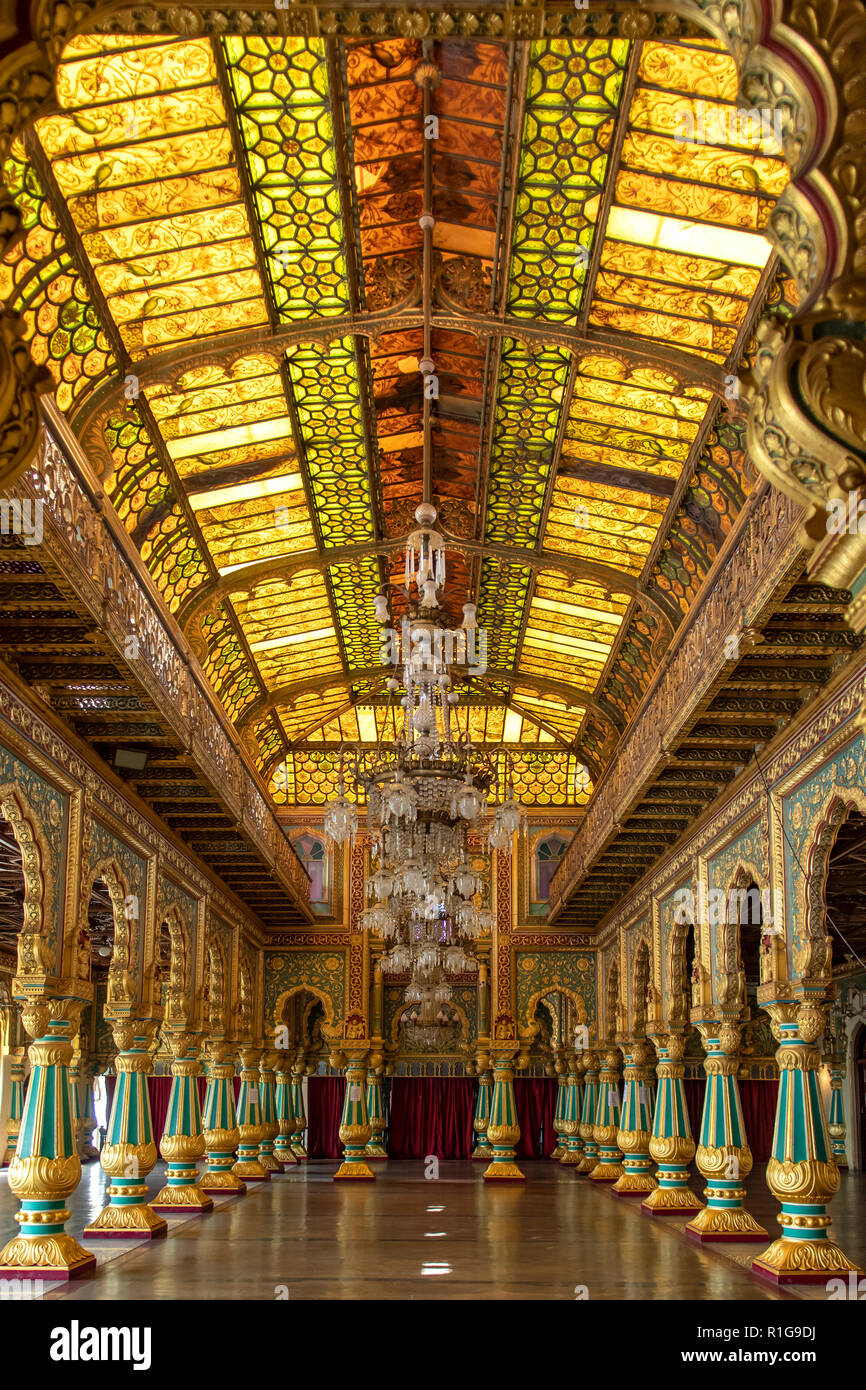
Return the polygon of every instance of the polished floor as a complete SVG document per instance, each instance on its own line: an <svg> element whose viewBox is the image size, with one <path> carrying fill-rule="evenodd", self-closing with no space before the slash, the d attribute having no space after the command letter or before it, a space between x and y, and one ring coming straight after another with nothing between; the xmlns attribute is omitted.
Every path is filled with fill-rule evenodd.
<svg viewBox="0 0 866 1390"><path fill-rule="evenodd" d="M548 1160L524 1165L526 1184L494 1186L481 1182L482 1164L440 1162L438 1177L425 1178L424 1163L403 1161L378 1164L376 1184L333 1184L334 1163L314 1162L250 1189L246 1198L221 1200L212 1214L187 1218L171 1216L169 1238L153 1242L86 1242L101 1261L96 1276L83 1282L46 1285L42 1297L74 1301L126 1299L343 1300L575 1300L749 1300L827 1298L824 1289L777 1290L748 1273L749 1260L765 1245L696 1248L679 1233L684 1221L642 1217L635 1201L620 1200ZM843 1176L841 1193L833 1204L834 1232L850 1257L866 1267L866 1182L860 1174ZM86 1223L103 1205L107 1180L96 1163L88 1166L71 1203L70 1232L78 1237ZM775 1237L777 1206L757 1174L749 1207ZM16 1202L0 1174L0 1231L11 1233ZM161 1183L161 1165L149 1178L154 1193Z"/></svg>

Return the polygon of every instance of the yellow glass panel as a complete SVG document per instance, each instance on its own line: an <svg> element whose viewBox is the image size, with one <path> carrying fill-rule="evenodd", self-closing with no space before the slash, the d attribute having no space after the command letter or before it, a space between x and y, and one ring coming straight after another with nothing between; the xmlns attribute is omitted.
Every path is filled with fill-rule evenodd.
<svg viewBox="0 0 866 1390"><path fill-rule="evenodd" d="M739 193L731 189L721 189L643 174L629 169L620 169L615 182L615 194L619 203L659 212L665 216L689 218L712 224L732 227L757 230L766 224L771 204L748 193Z"/></svg>
<svg viewBox="0 0 866 1390"><path fill-rule="evenodd" d="M94 105L84 112L46 116L37 122L36 127L41 143L50 158L65 157L64 178L72 178L75 165L69 158L72 154L84 155L96 150L103 152L103 159L94 167L93 182L95 189L110 177L114 156L111 146L123 145L135 140L164 140L170 137L225 125L225 110L218 86L199 86L183 94L165 93L133 100L123 100L111 105ZM214 161L207 156L207 166Z"/></svg>
<svg viewBox="0 0 866 1390"><path fill-rule="evenodd" d="M261 295L261 285L257 270L251 268L229 274L160 287L154 291L142 290L127 294L110 297L109 304L115 319L121 329L129 321L143 318L147 320L158 317L183 314L203 306L225 305L227 318L230 314L235 300L254 298Z"/></svg>
<svg viewBox="0 0 866 1390"><path fill-rule="evenodd" d="M161 182L107 190L71 198L68 205L74 221L82 233L108 229L131 222L179 216L208 207L216 207L240 199L236 172L230 169L202 170L194 175L178 178L170 177ZM249 233L245 220L241 231Z"/></svg>
<svg viewBox="0 0 866 1390"><path fill-rule="evenodd" d="M627 409L621 403L609 404L583 397L575 401L571 411L572 418L607 424L625 430L632 430L671 439L692 440L696 435L698 426L690 421L674 418L673 409L667 418L645 411ZM604 281L598 292L603 294L607 286Z"/></svg>
<svg viewBox="0 0 866 1390"><path fill-rule="evenodd" d="M193 174L200 170L223 168L231 164L233 158L231 141L228 130L224 126L204 131L194 131L163 139L157 139L109 151L100 148L54 159L53 170L62 193L67 197L88 193L96 189L110 189L129 184L160 180L169 172L174 176Z"/></svg>
<svg viewBox="0 0 866 1390"><path fill-rule="evenodd" d="M600 262L601 269L614 273L652 278L669 284L678 283L694 287L709 288L717 292L751 298L760 283L760 270L692 255L680 255L645 246L631 245L621 241L607 240L603 247Z"/></svg>
<svg viewBox="0 0 866 1390"><path fill-rule="evenodd" d="M264 479L257 479L251 482L212 490L191 496L190 500L192 508L197 511L206 508L217 508L221 506L263 497L286 496L301 489L301 478L297 472Z"/></svg>
<svg viewBox="0 0 866 1390"><path fill-rule="evenodd" d="M150 350L215 333L237 331L267 324L267 315L263 299L256 299L223 304L155 318L151 320L145 319L125 325L122 330L122 336L133 357L142 357Z"/></svg>
<svg viewBox="0 0 866 1390"><path fill-rule="evenodd" d="M732 349L736 341L736 331L707 321L702 322L653 311L643 311L635 306L604 303L594 301L590 315L590 322L597 326L616 329L622 332L650 337L659 341L675 344L679 349L689 349L710 356L715 360L723 360Z"/></svg>
<svg viewBox="0 0 866 1390"><path fill-rule="evenodd" d="M215 276L249 269L255 266L255 254L252 241L246 237L230 241L214 242L205 247L189 248L176 253L160 254L132 261L97 267L97 277L104 293L113 300L115 296L144 290L152 295L177 281L194 281L196 277ZM218 298L218 292L208 293L208 298Z"/></svg>
<svg viewBox="0 0 866 1390"><path fill-rule="evenodd" d="M595 623L610 626L615 629L621 625L622 619L620 614L605 612L599 608L593 608L536 597L534 596L531 607L533 617L540 613L549 613L566 619L573 622L576 618L585 618Z"/></svg>
<svg viewBox="0 0 866 1390"><path fill-rule="evenodd" d="M629 410L650 412L653 416L670 417L682 421L692 421L698 424L703 418L711 393L700 388L687 388L691 394L674 393L670 388L672 379L667 377L667 390L652 390L640 380L647 374L638 370L628 380L599 377L597 359L585 358L580 361L573 391L573 408L577 409L577 401L595 401L620 406Z"/></svg>
<svg viewBox="0 0 866 1390"><path fill-rule="evenodd" d="M736 263L763 268L771 252L770 244L763 235L732 228L707 226L684 218L673 218L635 209L613 206L610 210L607 227L607 236L664 250L718 259L726 263Z"/></svg>
<svg viewBox="0 0 866 1390"><path fill-rule="evenodd" d="M684 315L738 326L744 321L749 306L747 302L714 293L709 298L706 286L696 291L674 285L666 285L613 275L606 271L600 271L596 280L595 294L600 299L638 306L645 310L656 309L664 313ZM684 437L679 430L674 437ZM627 424L623 418L623 428Z"/></svg>
<svg viewBox="0 0 866 1390"><path fill-rule="evenodd" d="M249 226L243 206L234 202L228 207L210 207L177 216L165 216L153 221L108 227L85 233L82 238L85 248L94 264L116 260L131 261L157 254L172 254L180 248L195 247L225 240L249 235ZM235 190L231 187L226 195L235 199Z"/></svg>
<svg viewBox="0 0 866 1390"><path fill-rule="evenodd" d="M180 459L198 452L205 452L214 447L228 448L251 445L264 440L291 438L291 427L288 418L282 417L253 423L172 440L167 446L173 459Z"/></svg>
<svg viewBox="0 0 866 1390"><path fill-rule="evenodd" d="M182 414L161 412L157 417L164 440L196 439L219 431L221 424L228 428L270 420L285 412L286 406L284 397L272 395L259 399L238 399L225 406L208 409L192 409L204 400L204 392L180 398L186 408Z"/></svg>
<svg viewBox="0 0 866 1390"><path fill-rule="evenodd" d="M676 91L654 91L640 87L635 93L630 111L630 125L640 127L678 139L684 150L705 144L722 149L736 149L767 157L780 156L779 133L767 112L766 118L737 106L703 98L691 99Z"/></svg>
<svg viewBox="0 0 866 1390"><path fill-rule="evenodd" d="M215 79L216 73L211 46L206 40L144 40L140 43L131 37L113 39L101 35L97 37L82 36L67 43L57 75L56 85L59 103L66 108L87 107L99 102L114 101L169 89L182 89Z"/></svg>
<svg viewBox="0 0 866 1390"><path fill-rule="evenodd" d="M695 94L735 102L738 96L738 75L735 60L714 40L708 40L703 47L693 47L691 40L687 46L646 40L641 46L639 65L639 81Z"/></svg>
<svg viewBox="0 0 866 1390"><path fill-rule="evenodd" d="M632 130L627 133L623 145L622 164L631 168L654 174L677 175L681 178L738 190L759 191L769 196L778 197L789 181L788 167L782 161L747 153L722 149L716 146L663 137L649 132Z"/></svg>
<svg viewBox="0 0 866 1390"><path fill-rule="evenodd" d="M271 638L252 644L251 648L254 652L261 651L272 651L283 647L314 643L327 638L333 637L333 628L329 626L302 632L287 633L279 637Z"/></svg>

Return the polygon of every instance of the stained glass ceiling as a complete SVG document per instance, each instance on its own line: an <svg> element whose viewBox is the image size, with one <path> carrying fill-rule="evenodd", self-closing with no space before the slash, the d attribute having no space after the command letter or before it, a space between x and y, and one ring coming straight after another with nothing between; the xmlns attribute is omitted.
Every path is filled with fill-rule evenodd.
<svg viewBox="0 0 866 1390"><path fill-rule="evenodd" d="M24 212L26 233L0 266L0 295L23 313L35 356L54 372L58 403L277 803L316 805L327 799L339 743L387 735L390 720L371 599L401 566L401 544L423 491L423 300L430 301L437 380L430 443L433 496L451 544L446 597L455 626L470 599L488 636L487 669L465 679L462 718L473 739L510 748L522 796L541 805L584 804L684 609L659 577L677 535L700 535L707 567L714 552L692 503L699 479L708 511L727 526L745 494L742 449L725 446L724 385L746 349L752 316L774 286L775 268L762 230L787 174L772 136L738 117L735 65L711 40L546 39L532 44L401 39L376 42L228 36L217 40L96 35L71 41L57 79L60 108L16 145L4 173ZM433 263L425 273L420 215L433 212Z"/></svg>

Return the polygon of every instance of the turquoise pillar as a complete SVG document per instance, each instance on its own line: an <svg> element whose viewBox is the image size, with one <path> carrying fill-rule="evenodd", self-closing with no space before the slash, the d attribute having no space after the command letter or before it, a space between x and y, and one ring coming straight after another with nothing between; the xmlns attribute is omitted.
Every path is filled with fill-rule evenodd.
<svg viewBox="0 0 866 1390"><path fill-rule="evenodd" d="M268 1172L282 1172L282 1166L275 1158L275 1140L280 1130L276 1110L275 1077L274 1068L279 1056L273 1051L263 1054L259 1070L260 1080L261 1124L264 1136L259 1146L258 1157L260 1165Z"/></svg>
<svg viewBox="0 0 866 1390"><path fill-rule="evenodd" d="M623 1155L623 1172L611 1189L617 1196L629 1196L645 1194L655 1189L656 1181L652 1175L649 1145L653 1122L652 1099L645 1081L646 1070L653 1049L641 1038L623 1044L624 1063L622 1112L616 1138L618 1146Z"/></svg>
<svg viewBox="0 0 866 1390"><path fill-rule="evenodd" d="M198 1181L202 1192L246 1195L246 1184L233 1171L240 1136L238 1127L233 1086L235 1072L232 1045L223 1038L210 1042L210 1057L202 1127L207 1159L207 1171Z"/></svg>
<svg viewBox="0 0 866 1390"><path fill-rule="evenodd" d="M473 1160L483 1160L489 1162L493 1156L493 1150L487 1137L489 1123L493 1082L490 1069L479 1069L478 1086L473 1124L473 1129L477 1138L476 1146L471 1156Z"/></svg>
<svg viewBox="0 0 866 1390"><path fill-rule="evenodd" d="M752 1168L752 1155L747 1142L737 1081L740 1038L738 1021L703 1020L697 1024L703 1040L706 1053L705 1070L707 1079L696 1163L707 1182L705 1190L706 1205L686 1227L687 1236L702 1242L756 1241L766 1237L767 1233L744 1208L745 1180Z"/></svg>
<svg viewBox="0 0 866 1390"><path fill-rule="evenodd" d="M520 1136L514 1092L512 1063L518 1049L516 1040L506 1046L494 1045L491 1049L494 1065L494 1078L490 1116L487 1131L487 1137L493 1149L493 1159L483 1175L484 1181L525 1181L525 1177L516 1162L515 1146Z"/></svg>
<svg viewBox="0 0 866 1390"><path fill-rule="evenodd" d="M583 1141L580 1134L581 1122L581 1099L577 1059L575 1054L570 1054L567 1060L568 1068L565 1091L564 1115L561 1121L561 1130L565 1140L565 1150L560 1160L563 1165L577 1168L583 1159Z"/></svg>
<svg viewBox="0 0 866 1390"><path fill-rule="evenodd" d="M598 1145L595 1138L594 1124L598 1101L599 1077L599 1059L597 1053L588 1050L582 1056L580 1066L584 1074L584 1091L579 1132L583 1141L584 1155L580 1163L574 1170L577 1175L588 1176L596 1167L598 1160Z"/></svg>
<svg viewBox="0 0 866 1390"><path fill-rule="evenodd" d="M365 1071L366 1045L363 1050L346 1045L341 1048L346 1056L346 1087L339 1135L344 1147L343 1161L334 1176L334 1181L375 1181L375 1175L367 1163L365 1150L372 1134L366 1107L366 1080Z"/></svg>
<svg viewBox="0 0 866 1390"><path fill-rule="evenodd" d="M200 1074L199 1039L193 1034L172 1034L168 1040L174 1056L171 1066L172 1079L165 1125L160 1145L161 1154L167 1165L166 1183L150 1204L155 1211L183 1208L191 1213L204 1213L213 1209L213 1201L198 1184L197 1161L204 1155L205 1147L197 1081Z"/></svg>
<svg viewBox="0 0 866 1390"><path fill-rule="evenodd" d="M31 1076L23 1108L16 1150L9 1167L9 1186L22 1203L16 1215L20 1230L0 1252L0 1278L72 1279L92 1273L96 1259L64 1230L70 1215L66 1202L81 1178L81 1163L77 1151L69 1073L72 1056L72 1037L77 1029L82 1001L67 1000L41 1001L25 1004L24 1023L34 1040L29 1049Z"/></svg>
<svg viewBox="0 0 866 1390"><path fill-rule="evenodd" d="M556 1137L556 1146L549 1156L553 1160L561 1160L565 1153L567 1146L567 1137L564 1133L561 1126L565 1116L565 1109L567 1102L567 1076L565 1072L565 1066L561 1060L557 1060L556 1066L557 1074L557 1095L553 1126Z"/></svg>
<svg viewBox="0 0 866 1390"><path fill-rule="evenodd" d="M819 1085L820 1054L815 1044L823 1029L824 1013L821 1002L807 997L801 1002L781 998L765 1003L780 1043L776 1056L780 1079L772 1150L766 1175L769 1188L781 1203L781 1236L753 1261L752 1268L758 1274L777 1283L826 1283L829 1276L863 1273L826 1234L831 1221L826 1207L840 1186L839 1170L834 1160Z"/></svg>
<svg viewBox="0 0 866 1390"><path fill-rule="evenodd" d="M691 1132L683 1085L685 1040L681 1033L654 1034L653 1038L659 1060L656 1070L658 1082L649 1152L657 1167L658 1186L641 1204L643 1211L652 1216L695 1211L699 1211L703 1205L688 1188L690 1174L688 1165L694 1156L695 1146Z"/></svg>
<svg viewBox="0 0 866 1390"><path fill-rule="evenodd" d="M845 1065L841 1058L833 1056L828 1063L831 1090L828 1120L828 1129L832 1144L833 1157L839 1170L847 1168L846 1135L846 1124L843 1097L843 1084L846 1074Z"/></svg>
<svg viewBox="0 0 866 1390"><path fill-rule="evenodd" d="M385 1128L385 1120L382 1089L381 1066L375 1067L371 1064L368 1070L366 1100L368 1118L371 1129L371 1138L366 1147L367 1160L383 1161L388 1159L387 1151L382 1142Z"/></svg>
<svg viewBox="0 0 866 1390"><path fill-rule="evenodd" d="M258 1064L262 1049L245 1046L239 1050L242 1063L241 1082L238 1096L237 1111L239 1136L238 1159L232 1171L245 1182L269 1180L270 1175L259 1162L259 1149L263 1136L261 1117L260 1084Z"/></svg>
<svg viewBox="0 0 866 1390"><path fill-rule="evenodd" d="M597 1103L594 1126L594 1138L598 1148L598 1162L588 1176L593 1181L614 1182L624 1174L621 1154L616 1141L620 1126L619 1059L618 1049L611 1047L603 1054L598 1087Z"/></svg>
<svg viewBox="0 0 866 1390"><path fill-rule="evenodd" d="M87 1237L138 1239L163 1236L167 1233L166 1222L147 1205L148 1190L146 1179L157 1161L147 1080L152 1064L151 1049L159 1023L153 1019L119 1020L113 1028L118 1052L115 1060L116 1082L105 1142L100 1157L102 1167L112 1180L109 1189L109 1204L85 1230Z"/></svg>
<svg viewBox="0 0 866 1390"><path fill-rule="evenodd" d="M10 1115L5 1154L0 1168L8 1168L15 1154L24 1106L25 1047L16 1047L9 1050L10 1072Z"/></svg>
<svg viewBox="0 0 866 1390"><path fill-rule="evenodd" d="M292 1150L299 1162L306 1162L308 1157L303 1140L307 1124L303 1093L304 1063L302 1058L296 1060L292 1068L291 1101L295 1127L292 1137Z"/></svg>
<svg viewBox="0 0 866 1390"><path fill-rule="evenodd" d="M292 1148L292 1137L294 1130L294 1116L292 1107L291 1078L290 1064L286 1058L278 1059L275 1080L276 1116L278 1127L278 1132L274 1142L274 1156L281 1168L299 1165L299 1161Z"/></svg>

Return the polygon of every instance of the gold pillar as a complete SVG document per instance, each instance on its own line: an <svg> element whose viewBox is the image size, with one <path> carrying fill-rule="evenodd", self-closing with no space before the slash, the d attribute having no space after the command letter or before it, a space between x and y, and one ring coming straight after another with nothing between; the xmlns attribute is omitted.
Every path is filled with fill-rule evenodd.
<svg viewBox="0 0 866 1390"><path fill-rule="evenodd" d="M244 1044L238 1049L242 1067L241 1076L241 1087L238 1099L238 1121L239 1139L238 1160L233 1167L232 1172L246 1182L268 1180L270 1175L261 1164L258 1157L260 1144L264 1136L261 1120L258 1064L263 1048Z"/></svg>

